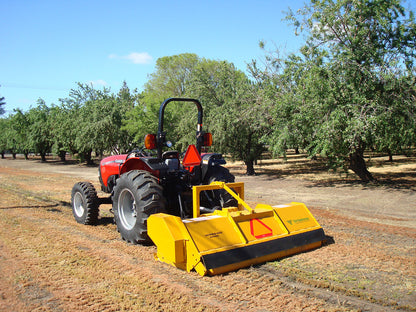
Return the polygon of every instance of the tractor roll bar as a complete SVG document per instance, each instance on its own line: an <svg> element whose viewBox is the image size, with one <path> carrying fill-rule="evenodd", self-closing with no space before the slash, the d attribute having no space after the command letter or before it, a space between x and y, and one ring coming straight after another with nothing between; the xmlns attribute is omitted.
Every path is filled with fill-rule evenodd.
<svg viewBox="0 0 416 312"><path fill-rule="evenodd" d="M198 124L202 126L202 121L203 111L201 103L197 99L179 98L168 98L161 104L159 112L159 126L158 131L159 133L163 132L164 111L168 103L173 101L188 102L194 102L196 105L198 109Z"/></svg>
<svg viewBox="0 0 416 312"><path fill-rule="evenodd" d="M203 109L201 104L198 99L184 98L167 98L161 105L159 111L159 122L158 127L157 140L158 158L162 158L162 150L165 139L165 135L163 131L164 113L165 108L168 103L176 101L179 102L193 102L197 106L198 112L197 123L198 121L197 130L197 149L200 154L201 150L201 145L202 147L201 140L202 127Z"/></svg>

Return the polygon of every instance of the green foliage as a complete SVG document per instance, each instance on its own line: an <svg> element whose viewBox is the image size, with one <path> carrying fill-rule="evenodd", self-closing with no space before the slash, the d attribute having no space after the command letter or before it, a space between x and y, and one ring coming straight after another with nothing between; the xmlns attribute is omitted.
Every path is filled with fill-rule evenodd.
<svg viewBox="0 0 416 312"><path fill-rule="evenodd" d="M23 153L27 157L28 153L33 150L29 136L31 124L32 121L29 119L28 114L21 111L17 109L14 114L9 117L9 127L7 136L8 138L8 148L17 153Z"/></svg>
<svg viewBox="0 0 416 312"><path fill-rule="evenodd" d="M295 145L307 149L311 156L317 153L327 157L331 166L352 169L365 182L373 179L364 162L364 152L366 148L384 151L397 152L411 145L415 137L415 48L416 28L413 15L405 11L396 0L337 1L323 0L314 0L301 14L302 20L297 20L292 13L288 17L296 27L308 32L308 40L298 55L291 55L285 60L269 57L267 61L268 71L272 68L272 72L264 72L260 78L267 81L275 87L271 97L276 99L277 104L273 107L273 117L276 127L268 141L275 151L282 151L289 145Z"/></svg>
<svg viewBox="0 0 416 312"><path fill-rule="evenodd" d="M92 150L101 155L104 151L119 152L124 152L129 149L130 140L126 131L120 130L124 118L127 111L133 107L135 99L130 93L128 88L125 84L117 97L107 89L97 90L88 85L79 83L77 89L71 90L70 97L63 101L70 109L68 110L63 110L63 118L66 116L67 124L71 129L73 141L61 145L66 148L72 147L87 161L91 163L91 156ZM65 127L60 129L65 131Z"/></svg>
<svg viewBox="0 0 416 312"><path fill-rule="evenodd" d="M202 60L195 54L185 53L177 55L159 58L156 63L156 69L154 73L150 75L150 80L146 83L145 88L140 98L140 105L135 109L136 121L134 124L136 131L135 137L137 141L142 141L145 134L150 133L156 133L157 129L160 104L166 99L172 97L190 97L189 88L193 80L195 69ZM167 134L167 139L173 142L177 150L184 151L189 144L195 144L195 136L197 115L197 110L194 104L181 102L180 103L172 102L166 107L164 117L164 130Z"/></svg>
<svg viewBox="0 0 416 312"><path fill-rule="evenodd" d="M75 153L77 151L75 143L76 135L76 130L78 111L78 107L75 105L71 105L71 103L61 99L61 105L57 106L52 106L50 113L50 120L51 130L53 134L53 144L52 151L56 154L60 156L61 160L65 161L65 156L67 152Z"/></svg>
<svg viewBox="0 0 416 312"><path fill-rule="evenodd" d="M145 86L145 92L153 94L157 94L165 99L171 97L181 97L185 95L187 90L188 85L192 79L193 68L200 62L200 58L195 54L187 53L177 55L162 57L156 61L156 69L154 73L150 75L150 79Z"/></svg>
<svg viewBox="0 0 416 312"><path fill-rule="evenodd" d="M32 108L25 114L27 117L29 130L27 133L27 137L29 144L33 151L41 155L42 161L46 161L46 154L50 152L53 143L52 139L52 135L50 121L50 109L42 99L39 99L36 107Z"/></svg>
<svg viewBox="0 0 416 312"><path fill-rule="evenodd" d="M206 118L209 129L213 133L214 139L214 150L229 154L234 159L244 161L247 167L247 174L255 174L254 167L254 163L261 155L265 148L261 140L266 129L264 123L265 109L258 100L258 89L252 84L244 73L236 69L233 64L227 62L211 61L202 61L196 70L191 88L192 95L202 100L206 108Z"/></svg>
<svg viewBox="0 0 416 312"><path fill-rule="evenodd" d="M252 84L244 73L236 69L233 64L223 61L217 61L201 59L194 54L182 54L158 59L156 68L139 99L139 104L127 113L123 128L134 136L135 142L141 142L146 133L156 133L157 129L160 104L169 97L185 97L199 99L203 105L204 113L204 130L213 132L214 140L214 151L226 153L235 159L242 160L247 164L247 173L254 174L253 164L260 156L264 149L264 145L261 141L264 129L263 115L265 110L257 100L256 87ZM183 152L189 144L195 144L195 137L197 117L197 110L193 103L177 102L179 103L171 103L166 107L164 119L164 130L168 139L174 143L175 149Z"/></svg>
<svg viewBox="0 0 416 312"><path fill-rule="evenodd" d="M0 119L0 153L2 156L3 159L6 151L8 148L8 144L7 140L9 128L9 119L1 118Z"/></svg>
<svg viewBox="0 0 416 312"><path fill-rule="evenodd" d="M39 153L44 161L47 153L54 152L64 161L66 153L79 154L81 159L91 162L91 153L101 154L105 151L117 153L126 152L131 149L132 138L126 131L120 130L125 114L134 107L137 97L137 91L131 92L125 83L117 95L111 94L107 89L97 90L88 85L79 83L76 88L71 90L68 98L60 99L60 105L47 106L43 100L39 99L37 106L26 112L17 110L7 118L1 120L0 149L10 151L14 153L24 153L26 157L29 152Z"/></svg>

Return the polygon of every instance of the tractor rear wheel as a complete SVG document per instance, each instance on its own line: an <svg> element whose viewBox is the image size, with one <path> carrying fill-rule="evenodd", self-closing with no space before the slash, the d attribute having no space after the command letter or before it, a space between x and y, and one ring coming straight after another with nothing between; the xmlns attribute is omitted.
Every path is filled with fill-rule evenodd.
<svg viewBox="0 0 416 312"><path fill-rule="evenodd" d="M82 224L89 225L94 225L98 223L99 208L99 204L96 190L92 184L88 182L77 182L73 187L71 194L71 205L74 217L77 222Z"/></svg>
<svg viewBox="0 0 416 312"><path fill-rule="evenodd" d="M201 205L207 208L214 209L220 209L226 207L236 206L237 202L227 191L223 190L214 190L212 191L204 191L204 194L201 195ZM209 169L204 179L204 184L210 184L211 182L218 181L230 183L235 181L235 177L230 173L228 169L221 166L216 166Z"/></svg>
<svg viewBox="0 0 416 312"><path fill-rule="evenodd" d="M113 209L115 221L122 238L127 241L134 244L150 244L151 241L147 234L147 220L149 216L156 213L165 212L165 200L163 196L163 189L158 183L156 178L147 171L133 170L121 175L114 188L113 205Z"/></svg>

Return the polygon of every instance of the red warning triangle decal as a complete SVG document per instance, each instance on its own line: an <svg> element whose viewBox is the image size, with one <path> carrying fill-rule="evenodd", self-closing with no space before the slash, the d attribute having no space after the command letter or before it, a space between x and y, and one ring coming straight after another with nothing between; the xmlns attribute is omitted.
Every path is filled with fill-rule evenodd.
<svg viewBox="0 0 416 312"><path fill-rule="evenodd" d="M274 235L273 234L272 229L260 220L258 219L251 219L250 222L250 226L251 234L257 239L266 237Z"/></svg>
<svg viewBox="0 0 416 312"><path fill-rule="evenodd" d="M189 146L186 152L182 163L183 163L184 166L189 167L200 165L201 161L201 157L195 145L189 145Z"/></svg>

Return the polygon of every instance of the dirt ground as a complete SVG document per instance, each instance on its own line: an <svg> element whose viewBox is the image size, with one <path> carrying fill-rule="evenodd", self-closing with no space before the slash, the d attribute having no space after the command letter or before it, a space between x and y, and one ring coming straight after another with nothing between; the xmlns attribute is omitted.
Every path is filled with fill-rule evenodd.
<svg viewBox="0 0 416 312"><path fill-rule="evenodd" d="M352 176L342 176L327 171L320 162L293 155L286 160L263 160L256 168L258 175L253 177L243 176L244 169L240 163L234 163L228 166L238 181L245 182L246 200L251 204L259 203L278 204L292 201L305 202L332 242L321 248L275 261L213 277L201 277L194 272L188 273L154 260L155 246L130 245L121 240L113 223L109 205L102 206L100 212L100 224L96 226L84 226L75 222L70 206L70 192L75 181L92 181L98 187L97 168L76 164L64 164L52 159L45 164L37 160L5 159L0 161L0 311L253 311L416 311L416 158L396 157L392 164L382 158L372 159L372 170L379 183L363 185Z"/></svg>

